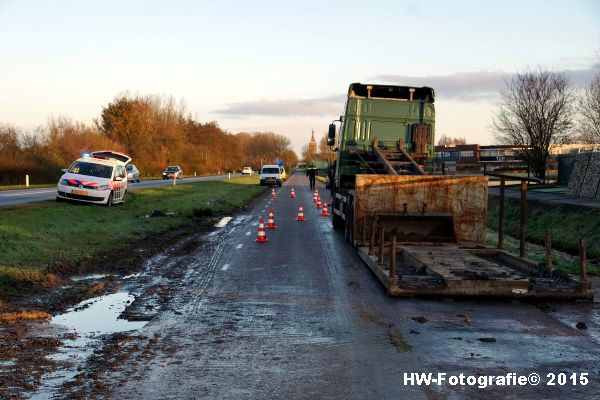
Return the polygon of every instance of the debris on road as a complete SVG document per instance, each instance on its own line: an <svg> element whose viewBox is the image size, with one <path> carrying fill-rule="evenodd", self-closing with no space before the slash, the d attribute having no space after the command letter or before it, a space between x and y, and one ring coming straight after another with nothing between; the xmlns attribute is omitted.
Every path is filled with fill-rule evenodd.
<svg viewBox="0 0 600 400"><path fill-rule="evenodd" d="M576 326L577 329L583 330L587 329L587 325L583 322L581 321L577 323Z"/></svg>

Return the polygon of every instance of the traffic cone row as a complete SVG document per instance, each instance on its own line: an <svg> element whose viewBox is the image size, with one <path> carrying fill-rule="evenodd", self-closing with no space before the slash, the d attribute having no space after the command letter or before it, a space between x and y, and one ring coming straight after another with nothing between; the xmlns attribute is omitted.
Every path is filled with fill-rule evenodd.
<svg viewBox="0 0 600 400"><path fill-rule="evenodd" d="M272 190L271 197L274 198L276 197L275 189L273 187Z"/></svg>
<svg viewBox="0 0 600 400"><path fill-rule="evenodd" d="M328 207L326 201L321 204L321 200L317 190L315 190L313 200L316 204L317 209L321 209L323 211L319 214L326 217L330 216L328 211ZM263 218L259 217L258 233L257 237L255 241L261 243L267 242L268 240L266 236L265 226ZM273 208L270 208L268 216L268 222L267 229L276 229L274 214ZM299 203L298 212L297 216L296 221L301 222L305 221L304 215L303 204ZM291 190L290 197L295 198L296 196L293 187ZM272 189L272 199L276 196L274 189Z"/></svg>

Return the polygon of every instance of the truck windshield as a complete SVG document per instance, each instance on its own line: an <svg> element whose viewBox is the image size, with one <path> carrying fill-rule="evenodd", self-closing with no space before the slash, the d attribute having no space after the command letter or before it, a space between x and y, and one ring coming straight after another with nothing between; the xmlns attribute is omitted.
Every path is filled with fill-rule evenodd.
<svg viewBox="0 0 600 400"><path fill-rule="evenodd" d="M280 172L279 168L271 167L266 167L262 169L262 173L265 174L277 174Z"/></svg>
<svg viewBox="0 0 600 400"><path fill-rule="evenodd" d="M68 172L76 174L91 176L103 178L112 178L112 173L113 167L100 164L91 163L87 162L83 162L77 161L69 168Z"/></svg>

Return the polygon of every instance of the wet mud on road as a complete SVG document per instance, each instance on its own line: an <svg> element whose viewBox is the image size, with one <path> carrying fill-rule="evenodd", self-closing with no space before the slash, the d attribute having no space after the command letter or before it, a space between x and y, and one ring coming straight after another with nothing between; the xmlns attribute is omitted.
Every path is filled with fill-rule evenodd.
<svg viewBox="0 0 600 400"><path fill-rule="evenodd" d="M538 303L407 299L391 298L338 232L332 230L330 218L318 216L303 176L292 176L273 200L268 194L247 211L209 233L193 235L148 258L135 274L121 278L110 292L49 323L39 323L27 334L30 339L50 341L40 348L34 382L16 382L9 388L17 398L172 398L251 399L262 398L425 399L452 398L592 398L600 396L600 303ZM490 387L485 389L447 385L413 386L404 383L404 373L421 372L474 375L541 374L543 383L537 386ZM545 386L547 373L589 373L588 385ZM127 319L119 326L109 321L98 326L79 313L92 309L97 304L116 321L115 313ZM266 230L268 243L255 243L260 215L266 218L269 208L275 209L276 230ZM299 202L304 202L305 222L295 222ZM10 368L15 359L1 359L0 368ZM295 186L296 200L289 199L290 186ZM576 329L577 322L585 322L588 329ZM2 395L10 396L5 386Z"/></svg>

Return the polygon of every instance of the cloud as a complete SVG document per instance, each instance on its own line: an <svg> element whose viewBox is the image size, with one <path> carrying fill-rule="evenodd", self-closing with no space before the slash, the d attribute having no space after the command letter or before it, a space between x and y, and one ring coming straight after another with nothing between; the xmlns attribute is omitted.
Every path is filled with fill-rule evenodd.
<svg viewBox="0 0 600 400"><path fill-rule="evenodd" d="M467 101L472 101L493 100L498 99L500 90L506 86L506 82L514 77L516 73L508 73L500 71L478 71L474 72L461 72L445 75L424 76L420 77L401 75L380 75L370 78L374 81L395 84L433 87L435 89L437 98ZM586 84L597 70L597 65L583 69L568 69L564 71L572 84L578 88Z"/></svg>
<svg viewBox="0 0 600 400"><path fill-rule="evenodd" d="M437 99L446 99L470 102L485 101L493 101L499 99L499 93L516 74L499 71L477 71L475 72L459 72L447 75L418 76L398 75L389 74L385 75L379 75L369 78L369 82L401 85L426 86L435 88ZM231 118L242 118L252 116L285 117L297 117L338 115L342 111L345 100L345 94L339 94L309 99L282 99L270 100L266 98L252 101L237 102L228 104L224 109L213 111L219 115ZM594 65L587 68L579 69L568 69L564 70L571 83L577 87L581 87L591 80L593 74L600 69L600 65Z"/></svg>
<svg viewBox="0 0 600 400"><path fill-rule="evenodd" d="M265 98L260 100L231 103L224 109L215 111L215 113L225 116L232 117L259 116L274 116L278 117L301 116L309 116L338 115L342 109L345 99L345 95L333 95L324 97L308 99L284 99L270 100Z"/></svg>

